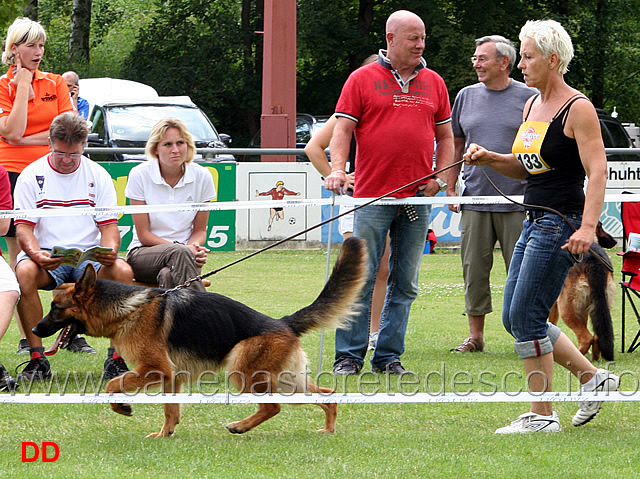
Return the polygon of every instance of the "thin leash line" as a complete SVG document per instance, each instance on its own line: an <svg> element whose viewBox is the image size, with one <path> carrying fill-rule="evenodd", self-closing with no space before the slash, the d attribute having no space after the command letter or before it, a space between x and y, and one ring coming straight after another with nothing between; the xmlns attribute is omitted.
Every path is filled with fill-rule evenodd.
<svg viewBox="0 0 640 479"><path fill-rule="evenodd" d="M480 168L484 176L496 191L500 195L509 201L526 209L542 210L557 215L575 232L578 231L570 221L568 217L559 211L553 208L541 205L533 205L522 202L519 202L511 198L501 191L500 189L487 174L483 166L476 160L475 160ZM607 261L590 245L589 252L611 272L613 272L613 266ZM574 259L576 263L581 263L583 254L575 255L573 253L569 252Z"/></svg>
<svg viewBox="0 0 640 479"><path fill-rule="evenodd" d="M402 190L433 177L438 174L462 163L466 160L463 159L411 182L373 199L360 205L355 206L350 210L339 214L319 223L287 237L241 258L209 272L190 279L179 285L167 290L162 293L163 296L173 291L187 287L195 281L199 281L255 256L306 233L331 222L355 211L370 205L380 200L388 197Z"/></svg>

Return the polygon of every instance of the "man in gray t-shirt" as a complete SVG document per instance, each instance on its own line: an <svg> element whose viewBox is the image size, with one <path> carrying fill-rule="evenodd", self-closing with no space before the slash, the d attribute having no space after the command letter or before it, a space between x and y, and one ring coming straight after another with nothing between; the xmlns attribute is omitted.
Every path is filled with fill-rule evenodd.
<svg viewBox="0 0 640 479"><path fill-rule="evenodd" d="M515 64L516 51L511 41L501 36L493 35L477 39L472 62L480 83L463 88L456 97L452 112L452 120L456 160L460 160L469 142L477 143L499 153L509 153L518 129L522 121L522 112L527 99L538 91L509 77ZM461 253L465 286L465 311L468 316L470 335L451 352L480 352L484 350L484 329L485 315L493 311L491 302L490 275L493 264L493 251L497 240L500 246L507 270L514 247L522 229L523 208L511 203L506 204L450 205L452 211L461 213ZM498 194L485 175L506 195L523 195L525 181L505 177L492 169L479 166L465 165L461 181L456 192L456 183L462 166L449 169L447 196L494 196Z"/></svg>

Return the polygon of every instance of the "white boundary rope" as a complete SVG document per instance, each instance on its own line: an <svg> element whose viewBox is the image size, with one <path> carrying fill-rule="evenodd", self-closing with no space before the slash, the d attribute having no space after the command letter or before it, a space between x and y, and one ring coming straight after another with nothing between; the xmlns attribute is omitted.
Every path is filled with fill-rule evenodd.
<svg viewBox="0 0 640 479"><path fill-rule="evenodd" d="M0 218L20 218L58 216L78 216L101 215L108 213L120 215L141 213L160 212L212 211L293 207L320 206L335 204L356 205L370 201L375 198L354 198L347 196L337 196L334 204L332 198L247 201L239 201L153 205L132 205L108 207L80 208L67 207L24 210L0 210ZM497 196L458 197L438 196L434 197L414 197L399 199L386 198L376 201L380 205L429 204L496 204L511 203L505 197ZM605 196L605 202L640 202L640 194L611 194ZM511 197L516 201L523 202L523 195Z"/></svg>
<svg viewBox="0 0 640 479"><path fill-rule="evenodd" d="M366 394L358 393L308 394L304 393L290 394L242 394L238 393L214 394L189 393L167 394L78 394L63 394L55 395L44 393L20 394L0 394L0 403L31 404L100 404L117 403L140 404L256 404L264 403L291 404L323 404L327 403L348 404L428 403L519 403L542 402L572 402L585 401L630 402L640 401L640 393L636 391L600 393L570 392L534 393L526 392L446 393L413 393L391 392Z"/></svg>
<svg viewBox="0 0 640 479"><path fill-rule="evenodd" d="M260 395L256 394L223 393L209 394L198 393L160 394L61 394L39 393L18 394L14 393L0 394L0 403L31 404L106 404L110 403L153 404L178 403L183 404L248 404L271 403L306 404L334 403L343 404L418 403L501 403L546 402L611 401L629 402L640 401L640 394L636 391L608 393L562 392L549 393L510 392L464 393L411 393L398 392L314 394L309 393ZM354 198L347 196L340 196L334 198L287 200L238 201L182 204L121 206L90 208L72 208L21 210L0 210L0 218L23 218L32 217L101 215L106 213L119 214L184 211L211 211L315 206L347 204L355 205L364 203L374 198ZM379 200L377 204L497 204L510 202L501 196L455 197L438 196L431 197L395 199L387 198ZM605 202L631 202L640 201L640 194L612 194L605 196ZM514 196L515 201L523 201L523 196Z"/></svg>

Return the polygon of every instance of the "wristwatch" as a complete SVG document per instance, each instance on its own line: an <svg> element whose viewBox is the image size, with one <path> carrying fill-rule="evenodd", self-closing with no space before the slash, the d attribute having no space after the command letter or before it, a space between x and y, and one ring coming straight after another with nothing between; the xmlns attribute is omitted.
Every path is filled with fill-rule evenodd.
<svg viewBox="0 0 640 479"><path fill-rule="evenodd" d="M447 187L447 183L446 183L439 178L437 177L435 177L435 181L436 181L439 187L439 191L441 192L445 191Z"/></svg>

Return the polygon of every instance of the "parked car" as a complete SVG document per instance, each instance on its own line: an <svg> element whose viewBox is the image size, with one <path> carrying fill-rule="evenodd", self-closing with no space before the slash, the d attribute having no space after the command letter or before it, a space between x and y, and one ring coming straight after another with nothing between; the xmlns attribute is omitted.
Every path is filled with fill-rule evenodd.
<svg viewBox="0 0 640 479"><path fill-rule="evenodd" d="M299 113L296 117L296 144L295 148L303 149L309 141L312 136L325 124L330 116L314 116L309 114ZM261 148L261 132L259 130L249 143L248 148ZM260 161L260 155L245 155L241 161ZM296 161L309 161L305 153L296 155Z"/></svg>
<svg viewBox="0 0 640 479"><path fill-rule="evenodd" d="M174 117L184 120L195 141L197 148L226 148L231 141L229 135L219 134L205 113L187 96L159 96L152 87L135 82L105 78L81 80L80 91L81 96L89 101L91 126L88 147L127 148L144 148L152 128L161 118ZM146 159L144 154L99 153L90 153L90 157L96 161L137 161ZM196 161L235 161L233 155L196 154ZM93 85L93 92L86 85ZM100 83L105 87L99 89Z"/></svg>
<svg viewBox="0 0 640 479"><path fill-rule="evenodd" d="M607 193L620 193L624 191L628 191L636 193L640 193L640 155L636 153L630 154L615 154L611 153L607 155L608 172ZM597 109L605 148L633 148L634 145L629 135L624 127L619 121L604 110Z"/></svg>

